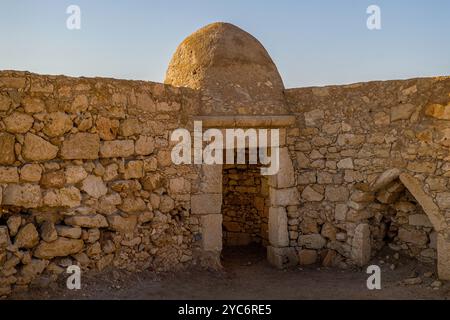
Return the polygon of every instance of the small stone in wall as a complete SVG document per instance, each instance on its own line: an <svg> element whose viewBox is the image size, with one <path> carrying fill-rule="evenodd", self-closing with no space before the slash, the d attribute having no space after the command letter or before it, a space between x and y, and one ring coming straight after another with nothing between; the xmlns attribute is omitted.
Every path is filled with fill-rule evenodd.
<svg viewBox="0 0 450 320"><path fill-rule="evenodd" d="M35 227L31 222L20 229L15 238L15 240L14 244L17 248L21 248L30 249L36 246L39 242L39 235Z"/></svg>
<svg viewBox="0 0 450 320"><path fill-rule="evenodd" d="M17 233L22 223L22 217L19 215L13 215L7 219L7 225L9 229L9 233L11 236L15 236Z"/></svg>
<svg viewBox="0 0 450 320"><path fill-rule="evenodd" d="M85 169L81 166L70 166L66 168L65 173L66 182L69 184L76 184L85 179L88 175L88 174Z"/></svg>
<svg viewBox="0 0 450 320"><path fill-rule="evenodd" d="M67 226L59 225L55 227L57 232L58 236L68 238L74 239L78 239L81 237L82 233L82 229L79 227L73 227Z"/></svg>
<svg viewBox="0 0 450 320"><path fill-rule="evenodd" d="M45 242L41 242L36 248L34 252L34 256L41 259L52 259L56 257L64 257L69 256L75 254L79 252L83 249L84 243L82 240L70 239L60 237L57 240L50 243Z"/></svg>
<svg viewBox="0 0 450 320"><path fill-rule="evenodd" d="M428 241L428 237L424 231L417 230L413 229L400 228L398 232L398 238L402 241L409 243L410 243L421 246L426 244Z"/></svg>
<svg viewBox="0 0 450 320"><path fill-rule="evenodd" d="M401 104L392 108L391 111L391 121L393 122L401 120L408 120L412 117L411 116L417 107L413 105L408 103L409 104Z"/></svg>
<svg viewBox="0 0 450 320"><path fill-rule="evenodd" d="M122 216L118 214L114 214L107 217L109 223L109 227L113 230L124 234L132 233L134 230L137 224L137 216L133 215L130 215L126 217Z"/></svg>
<svg viewBox="0 0 450 320"><path fill-rule="evenodd" d="M120 124L118 120L115 120L100 116L100 117L97 118L96 125L97 130L99 135L101 139L106 141L113 140L116 138L119 128Z"/></svg>
<svg viewBox="0 0 450 320"><path fill-rule="evenodd" d="M123 199L122 204L120 207L121 210L127 213L134 213L141 212L147 209L147 207L145 203L142 198L131 196L130 196Z"/></svg>
<svg viewBox="0 0 450 320"><path fill-rule="evenodd" d="M301 235L299 236L298 245L302 247L305 247L309 249L322 249L326 244L326 240L319 234L313 234L311 235Z"/></svg>
<svg viewBox="0 0 450 320"><path fill-rule="evenodd" d="M321 110L312 110L314 111L307 112L304 114L306 126L311 127L318 126L320 121L324 119L324 112Z"/></svg>
<svg viewBox="0 0 450 320"><path fill-rule="evenodd" d="M315 264L317 261L317 256L318 258L317 252L318 251L314 250L302 249L304 250L300 250L298 254L299 258L299 264L302 265L308 265Z"/></svg>
<svg viewBox="0 0 450 320"><path fill-rule="evenodd" d="M132 179L139 179L143 177L144 175L144 166L143 161L131 161L127 163L125 170L124 178L127 180Z"/></svg>
<svg viewBox="0 0 450 320"><path fill-rule="evenodd" d="M153 137L147 136L140 136L135 145L135 151L137 155L149 155L153 153L154 149L154 145L155 145Z"/></svg>
<svg viewBox="0 0 450 320"><path fill-rule="evenodd" d="M10 245L10 239L8 229L6 226L0 226L0 249L4 249Z"/></svg>
<svg viewBox="0 0 450 320"><path fill-rule="evenodd" d="M27 133L25 137L24 144L22 151L22 155L25 160L30 161L46 161L54 159L57 155L58 151L58 147L38 136L30 133Z"/></svg>
<svg viewBox="0 0 450 320"><path fill-rule="evenodd" d="M76 226L86 228L103 228L108 227L108 223L105 217L101 215L97 214L94 214L90 215L80 215L69 217L64 220L65 224L72 226Z"/></svg>
<svg viewBox="0 0 450 320"><path fill-rule="evenodd" d="M0 164L3 165L10 165L14 163L16 158L15 157L15 136L7 133L0 133Z"/></svg>
<svg viewBox="0 0 450 320"><path fill-rule="evenodd" d="M353 161L351 158L347 158L342 160L341 160L337 163L337 167L340 169L352 169L354 168Z"/></svg>
<svg viewBox="0 0 450 320"><path fill-rule="evenodd" d="M0 167L0 183L6 183L4 184L11 183L18 183L19 181L19 175L16 167Z"/></svg>
<svg viewBox="0 0 450 320"><path fill-rule="evenodd" d="M43 174L40 183L43 188L62 188L65 184L66 183L64 171L62 170L58 170L60 171L47 172Z"/></svg>
<svg viewBox="0 0 450 320"><path fill-rule="evenodd" d="M58 239L58 235L54 224L50 221L45 221L40 227L40 234L42 239L47 242L51 242L56 240Z"/></svg>
<svg viewBox="0 0 450 320"><path fill-rule="evenodd" d="M349 198L349 192L347 188L339 186L340 187L331 186L327 186L325 192L325 196L327 200L334 202L344 202L348 200Z"/></svg>
<svg viewBox="0 0 450 320"><path fill-rule="evenodd" d="M41 188L37 185L25 184L21 185L15 184L9 184L5 189L3 193L3 205L8 205L26 208L37 208L41 203L42 199Z"/></svg>
<svg viewBox="0 0 450 320"><path fill-rule="evenodd" d="M25 182L38 182L41 180L42 174L42 169L40 165L36 164L25 164L20 170L20 179Z"/></svg>
<svg viewBox="0 0 450 320"><path fill-rule="evenodd" d="M68 160L87 159L97 159L98 157L100 146L100 140L98 134L80 133L72 135L67 139L63 142L61 150L61 157Z"/></svg>
<svg viewBox="0 0 450 320"><path fill-rule="evenodd" d="M100 149L100 156L103 158L125 158L129 157L133 155L135 150L134 141L132 140L117 140L113 141L106 141L102 142Z"/></svg>
<svg viewBox="0 0 450 320"><path fill-rule="evenodd" d="M39 113L44 111L45 110L45 106L44 102L40 99L36 98L26 97L22 100L22 103L21 103L24 108L25 112L30 113Z"/></svg>
<svg viewBox="0 0 450 320"><path fill-rule="evenodd" d="M140 124L138 119L134 118L130 118L132 119L128 119L124 120L120 126L120 134L125 137L127 137L140 134L142 130L142 128Z"/></svg>
<svg viewBox="0 0 450 320"><path fill-rule="evenodd" d="M33 125L34 121L33 117L29 115L24 113L15 112L3 119L4 122L6 127L6 131L16 134L19 133L25 133L29 131Z"/></svg>
<svg viewBox="0 0 450 320"><path fill-rule="evenodd" d="M425 112L426 115L437 119L444 120L450 120L450 103L446 105L436 104L431 104L426 107Z"/></svg>
<svg viewBox="0 0 450 320"><path fill-rule="evenodd" d="M61 136L70 131L73 125L70 116L65 113L61 112L54 112L46 115L44 121L44 125L43 132L49 137L56 137Z"/></svg>
<svg viewBox="0 0 450 320"><path fill-rule="evenodd" d="M101 178L93 175L89 175L82 183L82 190L92 197L97 199L104 195L106 195L108 190Z"/></svg>

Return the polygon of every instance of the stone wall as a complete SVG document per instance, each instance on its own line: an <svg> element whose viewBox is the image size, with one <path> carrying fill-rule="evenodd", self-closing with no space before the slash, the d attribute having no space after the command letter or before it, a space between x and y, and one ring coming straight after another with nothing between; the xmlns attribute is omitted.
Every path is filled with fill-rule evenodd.
<svg viewBox="0 0 450 320"><path fill-rule="evenodd" d="M410 205L405 203L394 203L389 197L406 188L411 194L399 201L417 202L424 210L429 220L425 219L419 209L411 208L413 217L398 219L399 223L408 225L400 228L397 237L404 241L402 248L414 255L433 257L432 251L422 251L435 246L435 231L441 234L443 240L447 235L447 222L450 215L450 194L449 190L450 164L449 150L450 144L450 77L363 83L345 86L293 89L285 92L291 112L297 116L298 127L288 131L288 145L296 172L296 179L301 199L301 206L289 216L290 245L299 251L300 262L309 263L319 256L325 264L346 266L355 263L364 265L380 246L379 239L385 239L386 230L380 230L380 223L393 207L401 211L409 210ZM448 246L441 254L448 255Z"/></svg>
<svg viewBox="0 0 450 320"><path fill-rule="evenodd" d="M78 264L85 270L102 270L109 266L129 269L176 270L195 263L197 251L221 252L222 234L205 230L219 230L230 221L228 197L233 180L240 186L252 188L258 185L244 186L244 179L230 179L234 169L225 167L224 182L221 166L174 165L171 160L170 132L178 128L192 129L194 117L204 114L203 106L211 102L209 96L205 102L199 91L149 82L43 76L26 73L3 71L0 77L0 296L36 283L43 279L55 280L69 264ZM418 258L433 261L437 255L444 271L440 275L450 278L449 267L448 217L450 213L450 128L450 78L429 78L338 86L286 90L284 94L290 114L296 116L296 125L281 129L280 175L268 178L269 196L260 183L262 193L274 210L264 209L263 219L252 230L262 229L263 239L269 232L268 260L282 253L285 245L301 264L320 262L328 266L364 265L385 243ZM254 123L265 124L268 118L234 117L233 126L240 122L249 128ZM242 174L257 177L252 168L247 167ZM283 119L275 116L269 119L272 126ZM258 198L258 209L263 201Z"/></svg>
<svg viewBox="0 0 450 320"><path fill-rule="evenodd" d="M224 174L223 179L223 203L222 207L223 221L223 238L225 246L241 246L256 243L263 245L267 245L268 237L268 220L269 202L268 194L269 192L267 178L260 175L260 165L225 165L223 170Z"/></svg>
<svg viewBox="0 0 450 320"><path fill-rule="evenodd" d="M198 106L198 94L192 91L149 82L43 76L18 72L0 72L0 296L10 293L11 288L23 288L42 278L55 279L68 265L78 264L84 269L102 270L111 265L133 271L148 268L156 270L172 270L191 262L193 235L199 222L190 218L190 203L191 181L197 176L194 167L174 166L171 162L169 137L172 129L190 126L189 116Z"/></svg>

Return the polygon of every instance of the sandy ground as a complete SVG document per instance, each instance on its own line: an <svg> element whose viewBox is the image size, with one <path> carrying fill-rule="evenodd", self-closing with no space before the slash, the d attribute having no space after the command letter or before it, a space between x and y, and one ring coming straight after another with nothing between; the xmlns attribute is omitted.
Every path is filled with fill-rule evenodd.
<svg viewBox="0 0 450 320"><path fill-rule="evenodd" d="M135 274L114 270L101 274L90 273L82 276L82 289L74 291L68 290L63 279L47 288L34 288L29 291L14 294L10 299L131 299L157 300L178 299L223 299L227 300L254 299L297 300L328 299L450 299L450 283L445 283L437 290L430 287L431 283L436 280L435 275L428 277L424 276L427 272L434 271L434 267L422 264L416 261L402 257L394 261L392 257L385 258L392 253L385 252L372 263L380 265L380 259L387 261L382 266L382 290L369 291L366 286L367 275L364 270L344 270L325 268L319 266L299 267L288 270L276 270L267 263L263 251L252 248L224 251L224 272L213 272L202 270L191 270L175 274L156 275L150 272ZM398 284L403 280L417 275L423 280L423 284L406 286ZM399 265L394 271L389 268L392 261Z"/></svg>

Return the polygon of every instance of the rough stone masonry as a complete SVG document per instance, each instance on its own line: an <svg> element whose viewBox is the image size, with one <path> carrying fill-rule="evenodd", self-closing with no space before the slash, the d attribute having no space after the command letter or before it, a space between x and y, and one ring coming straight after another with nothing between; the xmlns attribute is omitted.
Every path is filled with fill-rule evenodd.
<svg viewBox="0 0 450 320"><path fill-rule="evenodd" d="M177 166L172 163L170 133L177 128L192 128L194 120L202 120L205 128L280 128L280 170L278 174L269 178L263 206L268 258L277 267L316 263L337 267L364 266L384 244L426 262L436 261L440 279L450 280L450 182L450 77L364 83L318 88L285 89L277 69L262 45L252 36L230 24L216 23L203 28L186 39L177 50L167 72L166 84L108 79L37 75L25 72L1 71L0 77L0 297L35 284L56 281L68 265L77 264L84 270L102 270L110 266L136 271L149 268L156 271L175 270L197 264L207 267L219 267L222 238L223 166L187 165ZM229 213L225 221L231 229Z"/></svg>

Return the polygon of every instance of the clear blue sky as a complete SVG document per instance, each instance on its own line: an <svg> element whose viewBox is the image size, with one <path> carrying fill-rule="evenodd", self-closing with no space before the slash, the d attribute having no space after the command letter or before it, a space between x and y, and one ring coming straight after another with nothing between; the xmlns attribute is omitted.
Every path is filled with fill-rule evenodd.
<svg viewBox="0 0 450 320"><path fill-rule="evenodd" d="M226 21L237 25L257 37L268 50L278 67L287 87L294 87L349 83L372 80L397 79L441 75L450 75L450 0L444 0L276 0L74 0L0 0L0 70L24 70L47 74L63 74L75 76L101 76L162 82L169 61L178 44L188 35L206 24L217 21ZM79 5L82 11L82 30L72 32L66 28L66 8L72 4ZM372 4L380 5L382 16L382 31L369 31L366 26L366 8Z"/></svg>

